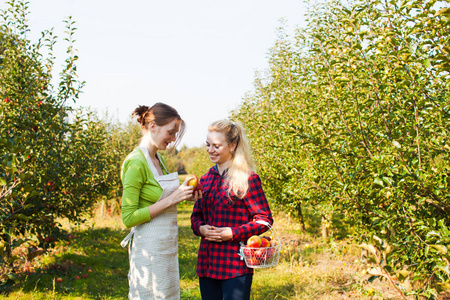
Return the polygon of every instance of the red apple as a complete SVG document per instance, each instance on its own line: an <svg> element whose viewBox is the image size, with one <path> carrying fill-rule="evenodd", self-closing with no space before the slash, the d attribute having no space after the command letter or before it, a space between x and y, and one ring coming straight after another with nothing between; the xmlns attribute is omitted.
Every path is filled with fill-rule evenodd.
<svg viewBox="0 0 450 300"><path fill-rule="evenodd" d="M256 248L261 247L261 238L255 234L248 239L247 244L248 247L252 247Z"/></svg>
<svg viewBox="0 0 450 300"><path fill-rule="evenodd" d="M62 282L63 281L62 278L58 278L57 277L56 282Z"/></svg>
<svg viewBox="0 0 450 300"><path fill-rule="evenodd" d="M256 249L254 253L255 257L259 259L264 260L266 257L266 249L262 248L258 248L260 249Z"/></svg>
<svg viewBox="0 0 450 300"><path fill-rule="evenodd" d="M271 247L267 249L266 254L266 260L269 260L273 258L275 252L275 248L273 247Z"/></svg>
<svg viewBox="0 0 450 300"><path fill-rule="evenodd" d="M187 185L189 186L193 186L194 190L197 188L199 182L197 176L193 174L190 174L186 177L193 177L188 181Z"/></svg>
<svg viewBox="0 0 450 300"><path fill-rule="evenodd" d="M263 237L262 239L261 237L261 247L270 247L271 245L270 241Z"/></svg>
<svg viewBox="0 0 450 300"><path fill-rule="evenodd" d="M272 240L270 236L262 236L262 238L264 238L268 240L269 241L271 241Z"/></svg>
<svg viewBox="0 0 450 300"><path fill-rule="evenodd" d="M197 191L203 191L203 188L200 182L199 181L197 176L193 174L190 174L186 177L192 177L188 182L187 184L190 186L193 186L193 194Z"/></svg>
<svg viewBox="0 0 450 300"><path fill-rule="evenodd" d="M197 188L194 189L194 193L196 191L203 191L203 187L201 183L198 183Z"/></svg>
<svg viewBox="0 0 450 300"><path fill-rule="evenodd" d="M248 258L253 256L253 249L246 247L245 247L243 251L244 255L244 256Z"/></svg>
<svg viewBox="0 0 450 300"><path fill-rule="evenodd" d="M256 266L260 264L259 260L255 257L250 257L252 258L247 259L247 263L251 266Z"/></svg>

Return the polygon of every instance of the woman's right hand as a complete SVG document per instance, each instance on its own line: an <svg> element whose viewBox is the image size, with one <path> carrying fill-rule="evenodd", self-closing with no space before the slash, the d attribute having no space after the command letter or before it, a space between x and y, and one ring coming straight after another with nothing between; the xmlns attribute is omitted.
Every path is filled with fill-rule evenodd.
<svg viewBox="0 0 450 300"><path fill-rule="evenodd" d="M149 206L148 207L151 219L157 216L170 206L175 205L185 200L189 200L193 198L193 187L187 185L188 180L185 180L182 185L177 188L172 194L165 198Z"/></svg>
<svg viewBox="0 0 450 300"><path fill-rule="evenodd" d="M217 242L219 243L230 240L233 238L232 231L230 227L215 227L207 224L205 225L200 226L199 230L202 236L207 240L213 242Z"/></svg>
<svg viewBox="0 0 450 300"><path fill-rule="evenodd" d="M185 200L192 200L193 196L193 187L187 184L192 177L188 177L183 183L183 184L178 187L170 196L173 197L175 203L179 203Z"/></svg>

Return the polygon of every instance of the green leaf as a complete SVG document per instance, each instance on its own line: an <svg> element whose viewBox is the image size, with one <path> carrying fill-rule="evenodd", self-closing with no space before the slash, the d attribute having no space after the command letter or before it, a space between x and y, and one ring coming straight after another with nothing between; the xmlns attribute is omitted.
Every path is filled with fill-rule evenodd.
<svg viewBox="0 0 450 300"><path fill-rule="evenodd" d="M450 15L450 8L444 8L435 13L435 16L444 15L442 14Z"/></svg>
<svg viewBox="0 0 450 300"><path fill-rule="evenodd" d="M17 280L18 282L18 278L16 274L12 273L8 273L7 276L8 278L16 282Z"/></svg>
<svg viewBox="0 0 450 300"><path fill-rule="evenodd" d="M448 281L441 283L437 283L441 288L445 290L450 291L450 281Z"/></svg>
<svg viewBox="0 0 450 300"><path fill-rule="evenodd" d="M374 180L374 183L380 185L380 186L384 186L384 184L382 180L380 178L376 177Z"/></svg>
<svg viewBox="0 0 450 300"><path fill-rule="evenodd" d="M431 247L436 249L443 254L446 255L448 250L446 246L442 245L434 244L436 245L428 245Z"/></svg>
<svg viewBox="0 0 450 300"><path fill-rule="evenodd" d="M371 268L368 272L369 274L377 276L382 276L383 274L383 273L380 267L375 267L377 268Z"/></svg>
<svg viewBox="0 0 450 300"><path fill-rule="evenodd" d="M32 204L26 204L24 207L25 210L31 208L32 208L36 205Z"/></svg>
<svg viewBox="0 0 450 300"><path fill-rule="evenodd" d="M431 65L431 61L428 57L426 60L425 58L422 62L422 64L425 68L429 68Z"/></svg>
<svg viewBox="0 0 450 300"><path fill-rule="evenodd" d="M409 277L407 276L411 273L409 271L405 270L399 270L398 272L397 270L397 275L401 278L399 278L400 280L404 278Z"/></svg>
<svg viewBox="0 0 450 300"><path fill-rule="evenodd" d="M395 147L400 149L401 147L400 143L394 140L392 143Z"/></svg>
<svg viewBox="0 0 450 300"><path fill-rule="evenodd" d="M16 218L26 221L27 221L31 218L30 217L23 214L18 214L17 213Z"/></svg>
<svg viewBox="0 0 450 300"><path fill-rule="evenodd" d="M364 249L365 249L371 253L376 256L377 254L376 248L372 245L371 245L364 243L358 246Z"/></svg>

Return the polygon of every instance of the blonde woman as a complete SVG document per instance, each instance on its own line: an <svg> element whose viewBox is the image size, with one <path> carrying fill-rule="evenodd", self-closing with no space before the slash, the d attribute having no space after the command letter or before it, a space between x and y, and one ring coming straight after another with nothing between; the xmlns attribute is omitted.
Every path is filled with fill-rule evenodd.
<svg viewBox="0 0 450 300"><path fill-rule="evenodd" d="M124 247L129 244L129 259L130 267L128 275L129 287L128 298L142 300L167 299L180 300L180 286L178 262L178 233L176 204L184 200L195 200L201 196L201 192L196 192L193 197L193 188L186 183L192 178L187 178L181 186L176 172L169 174L163 157L158 154L157 150L164 150L172 143L177 143L184 133L184 122L174 108L163 103L156 103L152 107L140 106L132 113L141 126L143 136L140 145L127 156L122 166L121 177L123 185L122 206L122 219L127 228L132 228L130 234L120 243Z"/></svg>
<svg viewBox="0 0 450 300"><path fill-rule="evenodd" d="M206 148L211 160L215 165L200 180L203 187L203 197L196 202L191 217L191 227L195 235L201 236L201 242L198 254L197 271L202 299L209 300L246 300L250 299L253 269L247 267L244 261L239 256L240 241L245 242L250 236L261 234L267 230L267 226L254 222L260 219L272 225L273 221L269 206L261 185L260 177L255 173L251 157L249 144L243 128L240 124L226 120L213 122L209 127L206 140Z"/></svg>

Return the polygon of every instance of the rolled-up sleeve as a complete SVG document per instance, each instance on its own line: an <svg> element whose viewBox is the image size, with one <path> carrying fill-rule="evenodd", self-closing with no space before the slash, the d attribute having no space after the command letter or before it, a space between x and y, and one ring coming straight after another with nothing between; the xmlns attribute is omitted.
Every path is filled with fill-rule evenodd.
<svg viewBox="0 0 450 300"><path fill-rule="evenodd" d="M122 196L122 221L127 228L130 228L139 224L150 221L150 213L148 207L139 208L139 199L141 190L145 181L145 168L139 160L129 160L124 163L122 174L123 193Z"/></svg>

